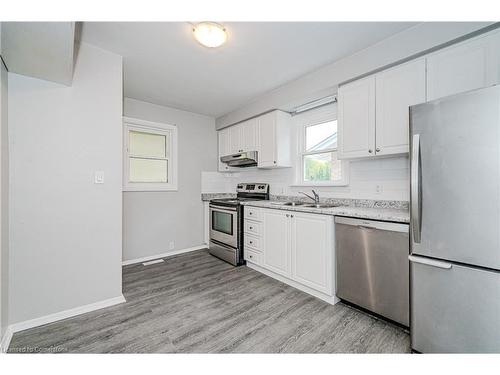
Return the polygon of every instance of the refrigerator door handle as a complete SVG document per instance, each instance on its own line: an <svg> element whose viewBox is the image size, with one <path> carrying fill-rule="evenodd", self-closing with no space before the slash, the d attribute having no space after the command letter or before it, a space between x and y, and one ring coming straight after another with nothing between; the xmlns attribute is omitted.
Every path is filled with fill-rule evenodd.
<svg viewBox="0 0 500 375"><path fill-rule="evenodd" d="M443 269L450 269L452 268L452 264L447 262L430 259L422 257L415 256L413 255L409 255L409 258L410 262L426 265Z"/></svg>
<svg viewBox="0 0 500 375"><path fill-rule="evenodd" d="M415 134L412 139L411 172L411 217L413 237L415 243L420 243L421 239L420 216L420 138L419 134Z"/></svg>

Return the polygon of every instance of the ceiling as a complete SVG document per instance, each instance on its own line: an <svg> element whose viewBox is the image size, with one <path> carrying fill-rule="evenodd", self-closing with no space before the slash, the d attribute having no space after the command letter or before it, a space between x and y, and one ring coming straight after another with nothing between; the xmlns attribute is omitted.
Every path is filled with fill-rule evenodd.
<svg viewBox="0 0 500 375"><path fill-rule="evenodd" d="M124 63L124 95L128 97L216 117L223 115L242 106L266 92L284 84L318 68L352 54L417 24L398 22L317 22L256 23L232 22L224 23L228 31L228 42L220 48L210 49L202 46L193 39L190 24L177 22L144 23L120 22L84 22L81 40L122 55Z"/></svg>

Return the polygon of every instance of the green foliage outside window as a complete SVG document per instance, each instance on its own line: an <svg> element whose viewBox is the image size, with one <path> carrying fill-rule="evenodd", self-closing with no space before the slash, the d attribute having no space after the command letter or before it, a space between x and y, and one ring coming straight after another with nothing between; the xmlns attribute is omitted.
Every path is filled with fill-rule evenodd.
<svg viewBox="0 0 500 375"><path fill-rule="evenodd" d="M306 156L305 161L305 169L304 167L305 177L304 175L306 181L329 181L331 178L331 162L327 160L320 160Z"/></svg>

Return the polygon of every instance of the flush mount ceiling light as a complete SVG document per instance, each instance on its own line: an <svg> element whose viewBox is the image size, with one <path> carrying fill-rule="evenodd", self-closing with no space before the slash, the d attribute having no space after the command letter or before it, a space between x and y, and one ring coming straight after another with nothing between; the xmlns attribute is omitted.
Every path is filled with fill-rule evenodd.
<svg viewBox="0 0 500 375"><path fill-rule="evenodd" d="M193 34L196 40L201 44L207 47L211 48L215 48L220 46L226 42L227 38L227 34L226 30L222 25L212 22L202 22L197 24L193 25Z"/></svg>

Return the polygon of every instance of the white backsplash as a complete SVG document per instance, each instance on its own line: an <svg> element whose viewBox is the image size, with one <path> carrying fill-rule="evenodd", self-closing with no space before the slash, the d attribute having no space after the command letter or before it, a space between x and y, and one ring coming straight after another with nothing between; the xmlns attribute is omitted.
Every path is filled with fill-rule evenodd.
<svg viewBox="0 0 500 375"><path fill-rule="evenodd" d="M319 187L293 186L295 182L295 168L289 168L270 170L265 170L253 168L249 169L243 169L239 172L232 173L202 172L202 193L235 192L237 182L256 182L269 183L271 195L297 195L299 191L315 189L322 197L385 200L409 200L409 161L407 156L399 157L383 158L371 160L350 161L350 170L349 185L340 187Z"/></svg>

